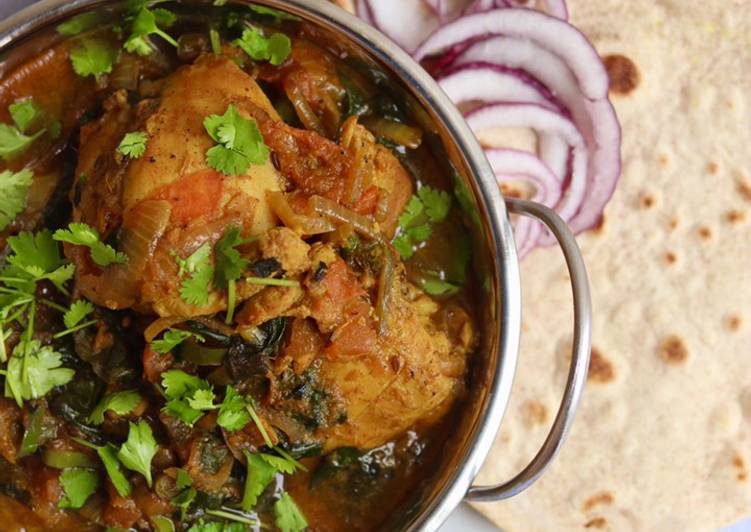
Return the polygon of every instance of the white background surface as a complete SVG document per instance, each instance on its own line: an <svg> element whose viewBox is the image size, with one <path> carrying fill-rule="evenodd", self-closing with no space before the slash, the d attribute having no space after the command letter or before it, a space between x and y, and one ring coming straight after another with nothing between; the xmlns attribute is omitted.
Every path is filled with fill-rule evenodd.
<svg viewBox="0 0 751 532"><path fill-rule="evenodd" d="M452 515L440 530L440 532L498 532L500 529L493 525L477 512L467 505L461 505ZM0 0L0 20L3 20L12 13L34 2L36 0ZM749 520L727 529L722 532L751 532L751 520ZM495 503L496 504L503 504L503 502ZM751 507L748 512L751 514Z"/></svg>

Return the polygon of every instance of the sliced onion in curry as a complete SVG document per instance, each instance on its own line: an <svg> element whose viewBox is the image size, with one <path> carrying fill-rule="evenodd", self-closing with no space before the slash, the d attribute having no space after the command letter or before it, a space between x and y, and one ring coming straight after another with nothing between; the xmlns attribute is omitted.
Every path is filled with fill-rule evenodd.
<svg viewBox="0 0 751 532"><path fill-rule="evenodd" d="M121 249L128 257L128 266L135 275L142 273L148 260L153 253L157 242L164 232L168 224L171 212L170 202L163 200L147 200L140 203L126 213L124 217L120 240Z"/></svg>
<svg viewBox="0 0 751 532"><path fill-rule="evenodd" d="M268 192L267 197L268 201L275 215L289 228L303 235L316 235L330 232L335 229L334 225L322 218L302 215L293 210L284 193L280 192Z"/></svg>
<svg viewBox="0 0 751 532"><path fill-rule="evenodd" d="M357 213L327 198L315 195L310 198L311 206L315 212L331 220L351 225L357 232L365 236L374 240L382 240L383 236L373 225L367 217Z"/></svg>

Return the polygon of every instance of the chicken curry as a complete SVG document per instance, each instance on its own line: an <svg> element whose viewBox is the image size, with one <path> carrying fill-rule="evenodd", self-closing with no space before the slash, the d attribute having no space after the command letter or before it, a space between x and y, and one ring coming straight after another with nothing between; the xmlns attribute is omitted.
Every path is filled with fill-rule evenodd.
<svg viewBox="0 0 751 532"><path fill-rule="evenodd" d="M439 456L451 414L466 388L468 357L477 343L471 300L468 244L448 165L430 147L432 135L415 108L388 87L386 77L343 54L317 46L293 17L261 7L217 8L202 17L134 1L115 25L84 13L56 27L62 39L4 74L0 89L0 355L4 393L0 403L0 510L5 530L247 530L375 530L405 499Z"/></svg>

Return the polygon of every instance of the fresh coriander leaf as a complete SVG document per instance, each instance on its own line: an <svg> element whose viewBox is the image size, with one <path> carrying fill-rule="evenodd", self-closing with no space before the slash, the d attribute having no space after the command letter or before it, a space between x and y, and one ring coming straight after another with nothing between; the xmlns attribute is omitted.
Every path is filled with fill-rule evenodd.
<svg viewBox="0 0 751 532"><path fill-rule="evenodd" d="M32 98L27 98L11 104L8 108L10 115L16 126L22 133L27 133L29 127L40 117L41 111L36 105Z"/></svg>
<svg viewBox="0 0 751 532"><path fill-rule="evenodd" d="M63 229L57 230L53 236L54 240L65 242L76 245L84 246L90 248L92 260L99 266L105 267L114 263L121 264L127 263L127 256L101 241L99 233L95 229L84 223L70 223L67 230Z"/></svg>
<svg viewBox="0 0 751 532"><path fill-rule="evenodd" d="M455 177L456 184L453 192L461 211L477 226L481 225L479 214L474 204L474 200L472 194L466 185L456 175Z"/></svg>
<svg viewBox="0 0 751 532"><path fill-rule="evenodd" d="M288 36L281 33L274 33L268 40L268 49L269 61L272 65L277 66L285 62L291 53L291 41Z"/></svg>
<svg viewBox="0 0 751 532"><path fill-rule="evenodd" d="M5 396L14 398L19 406L23 406L23 401L37 399L42 397L55 387L68 383L74 376L74 370L62 367L62 356L49 346L42 346L38 340L22 340L14 349L13 353L8 362L5 372Z"/></svg>
<svg viewBox="0 0 751 532"><path fill-rule="evenodd" d="M193 531L193 527L187 532L247 532L249 529L252 530L258 529L260 522L256 519L245 515L233 510L223 507L219 510L206 509L206 514L228 520L233 522L213 522L205 523L199 521L200 525L193 525L202 527ZM215 528L217 526L220 528Z"/></svg>
<svg viewBox="0 0 751 532"><path fill-rule="evenodd" d="M75 266L72 264L66 264L53 271L43 276L43 278L49 280L63 292L66 292L63 285L72 278L75 272Z"/></svg>
<svg viewBox="0 0 751 532"><path fill-rule="evenodd" d="M162 386L165 391L165 395L170 399L181 399L187 395L191 395L198 390L211 390L211 385L206 381L195 376L189 374L181 370L169 370L161 374L162 380Z"/></svg>
<svg viewBox="0 0 751 532"><path fill-rule="evenodd" d="M294 458L282 448L278 446L274 446L273 449L283 458L289 463L293 465L297 469L299 469L307 472L309 470Z"/></svg>
<svg viewBox="0 0 751 532"><path fill-rule="evenodd" d="M197 495L197 491L193 488L189 488L176 496L170 501L173 505L181 510L181 520L184 521L186 517L187 511Z"/></svg>
<svg viewBox="0 0 751 532"><path fill-rule="evenodd" d="M259 29L254 27L243 30L241 38L235 40L234 43L249 55L252 59L261 61L266 60L276 66L281 65L289 57L291 50L291 42L288 36L281 33L276 33L267 39Z"/></svg>
<svg viewBox="0 0 751 532"><path fill-rule="evenodd" d="M203 414L202 410L216 408L213 404L214 395L211 385L206 381L179 370L170 370L162 374L162 385L165 391L165 395L170 399L165 405L163 411L168 414L181 420L191 427Z"/></svg>
<svg viewBox="0 0 751 532"><path fill-rule="evenodd" d="M176 488L179 490L192 486L192 478L185 470L181 469L177 469L176 482Z"/></svg>
<svg viewBox="0 0 751 532"><path fill-rule="evenodd" d="M236 301L236 280L239 279L247 268L249 263L246 259L242 258L239 252L234 248L246 242L241 237L239 228L235 226L231 226L226 230L225 234L215 246L215 259L216 263L214 281L216 287L221 290L227 289L228 294L226 323L231 324L233 319Z"/></svg>
<svg viewBox="0 0 751 532"><path fill-rule="evenodd" d="M217 7L221 7L226 5L228 0L214 0L213 3L213 5Z"/></svg>
<svg viewBox="0 0 751 532"><path fill-rule="evenodd" d="M245 455L247 467L247 473L241 507L245 512L250 510L258 503L258 498L263 492L273 479L276 473L276 469L257 454L251 454L244 449L243 454Z"/></svg>
<svg viewBox="0 0 751 532"><path fill-rule="evenodd" d="M112 47L108 42L100 39L82 39L76 47L71 50L70 55L71 62L74 70L79 76L86 77L92 75L98 80L102 75L111 73L114 61L117 55L117 50Z"/></svg>
<svg viewBox="0 0 751 532"><path fill-rule="evenodd" d="M161 8L153 8L152 11L155 17L156 23L159 26L169 28L173 26L177 20L177 16L172 12L167 9Z"/></svg>
<svg viewBox="0 0 751 532"><path fill-rule="evenodd" d="M192 525L188 530L188 532L226 532L224 523L215 521L207 522L203 520L199 520L196 524Z"/></svg>
<svg viewBox="0 0 751 532"><path fill-rule="evenodd" d="M208 305L210 285L214 275L214 270L210 263L209 259L211 252L211 247L208 243L204 243L199 249L186 259L182 259L176 255L176 259L180 268L179 275L186 273L191 274L190 278L183 281L181 285L180 294L183 299L188 303L197 306L203 306Z"/></svg>
<svg viewBox="0 0 751 532"><path fill-rule="evenodd" d="M258 14L272 17L277 20L282 21L280 20L298 21L301 19L294 15L288 13L264 6L256 5L251 5L250 9Z"/></svg>
<svg viewBox="0 0 751 532"><path fill-rule="evenodd" d="M45 130L41 130L30 136L24 134L15 127L5 124L0 124L0 158L8 160L18 155L28 148L33 142L37 138L43 134Z"/></svg>
<svg viewBox="0 0 751 532"><path fill-rule="evenodd" d="M226 388L224 400L220 406L217 419L217 424L221 427L232 432L240 430L246 426L251 420L250 416L246 408L246 400L229 384Z"/></svg>
<svg viewBox="0 0 751 532"><path fill-rule="evenodd" d="M121 497L128 497L131 491L131 487L129 482L122 469L121 463L118 459L118 449L113 445L109 443L101 447L95 447L98 455L103 464L108 475L113 485L118 493Z"/></svg>
<svg viewBox="0 0 751 532"><path fill-rule="evenodd" d="M126 40L123 46L128 52L135 53L141 56L147 56L153 52L153 48L147 38L152 34L160 36L173 46L177 47L178 43L169 35L159 28L156 14L144 6L140 10L132 22L132 29L130 37ZM169 25L163 23L168 22L163 13L161 13L158 20L164 25ZM175 19L168 19L173 22ZM167 10L159 10L163 12Z"/></svg>
<svg viewBox="0 0 751 532"><path fill-rule="evenodd" d="M202 336L188 331L174 329L170 329L164 333L164 334L160 340L153 341L151 344L151 348L158 353L165 354L169 352L185 340L191 337L195 338L199 342L204 342L205 340Z"/></svg>
<svg viewBox="0 0 751 532"><path fill-rule="evenodd" d="M428 186L423 186L418 191L418 195L424 205L426 213L432 222L438 223L444 220L448 215L451 205L451 197L447 192L438 190Z"/></svg>
<svg viewBox="0 0 751 532"><path fill-rule="evenodd" d="M0 190L2 190L2 194L0 194L0 231L4 230L26 207L27 194L32 182L34 176L31 170L26 169L18 172L14 172L7 170L0 173Z"/></svg>
<svg viewBox="0 0 751 532"><path fill-rule="evenodd" d="M126 133L119 145L117 149L119 153L132 159L136 159L141 157L145 153L147 140L147 133L140 131Z"/></svg>
<svg viewBox="0 0 751 532"><path fill-rule="evenodd" d="M126 468L139 473L145 477L149 488L152 484L151 461L159 448L153 436L152 429L146 421L140 421L136 424L132 423L129 424L129 432L127 440L121 447L117 457Z"/></svg>
<svg viewBox="0 0 751 532"><path fill-rule="evenodd" d="M88 469L78 468L65 468L60 476L59 480L64 493L63 497L58 504L58 508L80 509L86 501L96 490L99 484L99 480L96 474L92 471Z"/></svg>
<svg viewBox="0 0 751 532"><path fill-rule="evenodd" d="M392 244L399 253L402 259L406 260L412 257L414 253L413 245L411 240L406 233L401 233L396 236L392 242Z"/></svg>
<svg viewBox="0 0 751 532"><path fill-rule="evenodd" d="M193 426L197 420L203 416L203 412L190 407L186 400L182 399L173 399L168 401L163 408L163 412L182 421L184 423L189 426Z"/></svg>
<svg viewBox="0 0 751 532"><path fill-rule="evenodd" d="M269 465L284 474L292 475L297 469L297 465L295 462L291 461L284 457L267 454L263 453L259 453L258 456Z"/></svg>
<svg viewBox="0 0 751 532"><path fill-rule="evenodd" d="M405 228L409 227L413 222L417 221L424 210L424 206L422 202L418 197L413 195L408 202L398 220L400 227Z"/></svg>
<svg viewBox="0 0 751 532"><path fill-rule="evenodd" d="M211 138L219 144L211 148L206 152L207 162L211 167L228 175L243 175L251 164L262 164L269 158L269 150L254 119L242 117L231 103L223 115L211 115L205 118L204 127Z"/></svg>
<svg viewBox="0 0 751 532"><path fill-rule="evenodd" d="M178 263L179 269L178 275L182 276L187 273L194 273L204 265L208 263L211 253L211 246L207 243L205 243L186 259L182 259L173 250L172 254Z"/></svg>
<svg viewBox="0 0 751 532"><path fill-rule="evenodd" d="M89 13L83 13L73 17L57 26L58 33L65 36L72 36L77 35L95 26L99 21L99 14L91 12Z"/></svg>
<svg viewBox="0 0 751 532"><path fill-rule="evenodd" d="M96 425L102 424L104 420L105 411L111 411L120 416L128 414L134 410L141 401L141 395L135 390L130 390L116 392L107 396L101 400L91 413L87 419L89 423Z"/></svg>
<svg viewBox="0 0 751 532"><path fill-rule="evenodd" d="M406 235L411 239L413 243L419 243L428 240L432 233L432 227L428 222L423 224L405 229Z"/></svg>
<svg viewBox="0 0 751 532"><path fill-rule="evenodd" d="M196 410L211 410L216 408L213 402L215 398L215 395L213 391L209 389L195 391L192 396L187 399L189 406Z"/></svg>
<svg viewBox="0 0 751 532"><path fill-rule="evenodd" d="M246 172L249 165L247 158L242 154L220 145L218 145L211 148L206 152L207 164L211 167L227 175L242 175Z"/></svg>
<svg viewBox="0 0 751 532"><path fill-rule="evenodd" d="M15 236L8 238L8 243L14 254L7 258L7 262L36 279L42 278L46 275L55 271L63 265L58 244L54 241L52 233L46 229L35 233L23 232Z"/></svg>
<svg viewBox="0 0 751 532"><path fill-rule="evenodd" d="M432 233L432 224L443 221L447 216L451 206L451 198L447 192L440 191L428 186L423 186L416 195L412 196L399 218L399 231L392 243L405 261L414 255L414 247L421 242L428 240Z"/></svg>
<svg viewBox="0 0 751 532"><path fill-rule="evenodd" d="M285 491L281 495L274 505L274 513L276 518L275 523L281 532L301 532L307 528L308 524L304 516L289 494Z"/></svg>
<svg viewBox="0 0 751 532"><path fill-rule="evenodd" d="M428 277L420 279L420 284L425 292L431 295L444 296L456 294L460 289L460 287L446 281L437 278Z"/></svg>
<svg viewBox="0 0 751 532"><path fill-rule="evenodd" d="M70 329L74 327L84 320L86 317L94 311L94 306L91 302L81 299L76 301L71 305L69 310L63 315L63 321L66 327Z"/></svg>

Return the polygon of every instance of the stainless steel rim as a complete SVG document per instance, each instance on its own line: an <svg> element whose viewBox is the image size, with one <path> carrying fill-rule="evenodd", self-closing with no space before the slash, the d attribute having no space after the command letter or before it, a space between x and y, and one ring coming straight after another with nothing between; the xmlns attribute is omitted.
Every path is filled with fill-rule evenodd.
<svg viewBox="0 0 751 532"><path fill-rule="evenodd" d="M495 263L495 290L500 296L498 358L484 411L478 416L477 429L469 436L467 449L443 492L409 523L407 530L436 530L462 500L490 450L505 413L515 372L519 346L521 303L519 269L512 229L508 219L504 201L483 151L461 115L431 77L398 46L369 25L324 0L253 0L254 3L282 9L342 33L369 53L413 89L414 95L442 121L479 187L478 201L487 213ZM11 43L40 27L76 13L100 6L118 4L113 0L42 0L0 23L0 53Z"/></svg>
<svg viewBox="0 0 751 532"><path fill-rule="evenodd" d="M564 393L557 415L545 441L536 455L524 469L510 480L494 486L473 486L468 492L466 498L471 501L497 501L512 497L528 488L541 476L559 452L570 430L585 386L591 351L591 301L586 269L579 249L574 236L565 223L554 211L540 204L528 201L507 198L506 203L510 212L535 218L543 222L552 232L562 249L571 279L574 304L574 333L570 368Z"/></svg>

